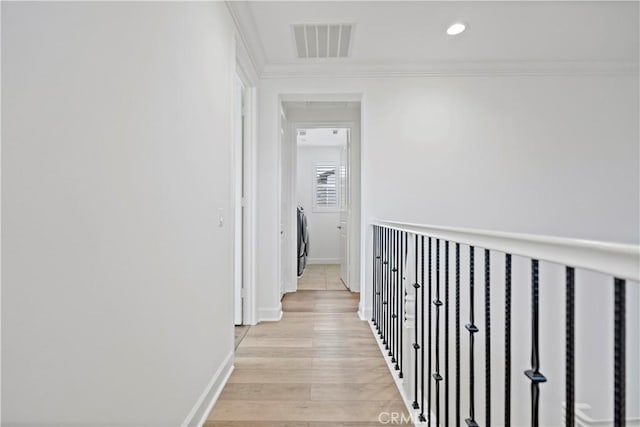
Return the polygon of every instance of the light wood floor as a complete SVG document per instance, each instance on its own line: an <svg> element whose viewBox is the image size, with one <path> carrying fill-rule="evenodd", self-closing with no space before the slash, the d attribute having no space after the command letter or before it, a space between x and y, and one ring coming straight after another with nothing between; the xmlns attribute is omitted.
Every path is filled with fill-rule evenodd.
<svg viewBox="0 0 640 427"><path fill-rule="evenodd" d="M339 274L340 265L317 265L308 265L305 269L302 277L298 279L298 290L346 290L345 286L341 280Z"/></svg>
<svg viewBox="0 0 640 427"><path fill-rule="evenodd" d="M235 369L206 423L205 427L303 427L380 426L378 419L380 413L407 413L368 324L357 317L358 294L350 293L343 286L342 290L302 290L285 296L283 303L283 321L262 323L251 327L236 351Z"/></svg>
<svg viewBox="0 0 640 427"><path fill-rule="evenodd" d="M246 325L239 325L234 327L234 348L237 349L239 345L246 335L251 326Z"/></svg>

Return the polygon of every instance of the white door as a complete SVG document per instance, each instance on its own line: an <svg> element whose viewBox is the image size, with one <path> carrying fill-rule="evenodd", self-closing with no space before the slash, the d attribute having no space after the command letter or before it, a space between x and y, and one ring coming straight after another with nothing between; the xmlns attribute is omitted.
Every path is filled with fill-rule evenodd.
<svg viewBox="0 0 640 427"><path fill-rule="evenodd" d="M235 134L235 140L233 156L234 160L234 324L239 325L243 323L242 302L243 276L243 248L242 244L243 240L243 168L244 163L243 158L243 146L244 142L243 121L243 87L242 83L238 77L236 77L236 101L234 118Z"/></svg>
<svg viewBox="0 0 640 427"><path fill-rule="evenodd" d="M280 170L280 200L281 204L280 209L280 240L279 244L280 250L280 282L279 284L281 297L285 293L284 283L287 273L287 268L288 262L287 258L289 254L287 250L285 231L287 226L288 195L287 190L288 190L286 177L287 173L286 139L285 131L286 121L286 117L283 110L281 110L281 117L280 140L281 149L280 158L281 165Z"/></svg>
<svg viewBox="0 0 640 427"><path fill-rule="evenodd" d="M340 170L340 210L339 223L338 227L340 232L340 278L347 287L350 288L349 278L350 276L349 244L349 226L350 204L350 172L349 168L350 160L350 132L347 130L347 144L341 149L339 172Z"/></svg>

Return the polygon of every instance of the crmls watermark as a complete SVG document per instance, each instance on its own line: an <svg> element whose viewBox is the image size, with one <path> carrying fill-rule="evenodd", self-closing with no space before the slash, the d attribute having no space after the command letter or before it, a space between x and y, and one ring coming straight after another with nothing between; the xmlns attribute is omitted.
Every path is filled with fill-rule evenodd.
<svg viewBox="0 0 640 427"><path fill-rule="evenodd" d="M381 412L378 416L378 422L383 425L414 425L414 421L412 415L401 412Z"/></svg>

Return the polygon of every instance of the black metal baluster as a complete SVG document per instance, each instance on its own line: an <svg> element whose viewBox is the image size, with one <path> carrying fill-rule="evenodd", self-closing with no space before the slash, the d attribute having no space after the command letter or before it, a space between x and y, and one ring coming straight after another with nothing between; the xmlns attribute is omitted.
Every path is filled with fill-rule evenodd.
<svg viewBox="0 0 640 427"><path fill-rule="evenodd" d="M386 330L387 342L386 349L388 354L391 348L391 312L390 308L391 286L391 259L392 237L392 230L388 228L387 255L387 265L386 270L387 280L386 295L385 299L386 317Z"/></svg>
<svg viewBox="0 0 640 427"><path fill-rule="evenodd" d="M456 242L455 249L455 318L455 346L456 356L455 365L456 375L455 384L456 426L460 426L461 422L461 414L460 403L461 399L460 388L460 367L461 363L460 352L461 348L460 341L460 244Z"/></svg>
<svg viewBox="0 0 640 427"><path fill-rule="evenodd" d="M377 260L376 275L376 329L380 338L381 338L381 318L380 314L381 298L381 279L382 257L382 235L381 228L382 227L378 226L377 231L377 246L378 250L377 254L378 258Z"/></svg>
<svg viewBox="0 0 640 427"><path fill-rule="evenodd" d="M398 259L399 235L400 233L397 229L394 233L394 265L393 272L394 276L393 301L393 317L392 317L394 329L394 341L392 363L395 363L395 369L399 371L398 360L398 344L399 340L398 333L398 323L399 318L397 309L398 305L398 290L399 286L398 275Z"/></svg>
<svg viewBox="0 0 640 427"><path fill-rule="evenodd" d="M511 399L511 254L506 254L505 259L505 398L505 427L510 427Z"/></svg>
<svg viewBox="0 0 640 427"><path fill-rule="evenodd" d="M383 246L384 242L383 235L383 228L379 226L378 234L379 242L378 240L379 251L378 255L380 256L378 263L378 291L377 289L378 306L377 325L380 338L383 339L383 328L382 330L383 316L382 305L383 295L382 291L383 285L383 262L384 258L383 253Z"/></svg>
<svg viewBox="0 0 640 427"><path fill-rule="evenodd" d="M431 372L432 364L432 307L430 302L432 301L432 290L433 286L432 279L432 239L430 236L428 239L428 313L428 344L427 348L428 354L428 367L427 372ZM431 427L431 381L428 377L427 390L427 425ZM423 345L423 353L425 349Z"/></svg>
<svg viewBox="0 0 640 427"><path fill-rule="evenodd" d="M373 227L373 243L372 248L373 260L372 283L372 315L371 320L374 326L376 326L376 317L375 313L376 299L376 282L377 256L377 227L375 224Z"/></svg>
<svg viewBox="0 0 640 427"><path fill-rule="evenodd" d="M377 288L376 293L377 303L376 312L377 310L376 319L376 327L380 338L382 334L381 327L381 303L382 297L381 290L382 286L381 282L382 278L382 228L378 226L378 244L377 242L378 250L377 275Z"/></svg>
<svg viewBox="0 0 640 427"><path fill-rule="evenodd" d="M418 239L418 235L414 233L415 247L414 259L415 265L415 283L413 284L414 290L415 305L414 314L414 340L413 347L415 352L414 357L415 366L414 367L414 384L415 388L414 393L414 400L412 406L415 409L419 409L418 398L418 351L420 347L418 343L418 324L419 320L418 301L418 294L420 286L418 282L418 252L419 246Z"/></svg>
<svg viewBox="0 0 640 427"><path fill-rule="evenodd" d="M381 328L382 318L381 316L382 312L381 308L382 304L382 264L383 260L382 249L383 242L382 235L382 227L378 227L378 249L379 247L378 255L380 258L378 261L377 277L377 281L378 285L376 293L377 299L377 325L376 325L380 339L382 339L382 326Z"/></svg>
<svg viewBox="0 0 640 427"><path fill-rule="evenodd" d="M378 264L377 278L378 284L377 294L378 304L377 325L380 336L382 335L382 327L381 323L382 315L382 285L383 253L383 232L382 227L379 227L378 232L378 257L379 255Z"/></svg>
<svg viewBox="0 0 640 427"><path fill-rule="evenodd" d="M390 262L389 266L390 270L390 281L388 305L389 312L390 330L389 334L390 336L390 342L388 354L391 358L391 364L395 363L395 357L394 353L395 349L395 329L394 314L395 300L394 302L395 294L394 292L395 288L395 257L396 235L396 230L391 230L390 255Z"/></svg>
<svg viewBox="0 0 640 427"><path fill-rule="evenodd" d="M386 301L387 295L386 291L387 287L387 276L388 254L388 230L385 226L383 229L383 238L382 271L382 275L381 282L382 286L381 293L381 302L382 342L386 349L388 348L387 341L387 312Z"/></svg>
<svg viewBox="0 0 640 427"><path fill-rule="evenodd" d="M424 335L425 324L424 319L425 318L424 311L424 287L421 293L421 299L420 308L422 312L421 321L421 366L420 372L421 376L421 404L420 406L421 412L419 416L419 421L423 422L426 421L424 413L424 374L425 370L424 365L424 348L425 350L424 340L425 336ZM421 241L421 282L423 286L425 284L424 275L425 270L424 261L424 236L422 236Z"/></svg>
<svg viewBox="0 0 640 427"><path fill-rule="evenodd" d="M533 259L532 262L532 356L531 354L532 369L525 371L525 375L531 380L531 393L532 399L531 403L532 419L531 423L532 427L539 427L539 384L547 380L539 371L540 366L539 349L539 269L538 260Z"/></svg>
<svg viewBox="0 0 640 427"><path fill-rule="evenodd" d="M625 357L626 345L626 283L624 279L614 278L614 427L622 427L625 425L626 411L625 378L626 374L626 361Z"/></svg>
<svg viewBox="0 0 640 427"><path fill-rule="evenodd" d="M385 284L383 306L385 311L384 318L384 338L385 350L389 351L389 307L388 303L389 295L390 270L389 266L390 246L390 230L386 227L385 234L385 262L384 260L385 270L384 274L385 276L384 282Z"/></svg>
<svg viewBox="0 0 640 427"><path fill-rule="evenodd" d="M475 397L474 399L475 390L474 347L474 334L479 331L477 327L474 323L474 247L470 245L470 296L470 323L465 326L469 333L470 344L469 349L469 360L470 364L469 371L469 394L470 398L469 417L465 421L469 427L477 427L478 425L475 419Z"/></svg>
<svg viewBox="0 0 640 427"><path fill-rule="evenodd" d="M445 241L445 304L444 308L445 314L444 322L445 320L444 355L445 360L444 375L445 396L444 405L444 425L449 426L449 382L450 384L449 375L449 241Z"/></svg>
<svg viewBox="0 0 640 427"><path fill-rule="evenodd" d="M485 410L485 426L491 426L491 362L490 358L491 350L491 344L490 346L491 336L490 307L490 251L485 248L485 329Z"/></svg>
<svg viewBox="0 0 640 427"><path fill-rule="evenodd" d="M565 404L565 425L568 427L574 427L575 423L575 406L574 408L575 396L574 390L575 383L574 379L575 371L574 361L575 351L575 272L574 268L566 266L566 320L565 324L566 338L565 367L565 385L566 389Z"/></svg>
<svg viewBox="0 0 640 427"><path fill-rule="evenodd" d="M439 355L440 349L439 342L440 336L439 332L440 322L440 307L444 304L440 300L440 239L436 239L436 293L435 300L433 300L433 304L435 307L436 314L435 325L435 373L432 375L435 382L435 425L440 426L440 384L442 377L439 372Z"/></svg>
<svg viewBox="0 0 640 427"><path fill-rule="evenodd" d="M401 321L400 312L399 308L400 308L401 295L400 292L401 286L400 273L401 251L401 236L402 232L398 230L397 232L396 249L396 261L395 265L396 271L396 278L395 301L395 310L396 318L395 316L396 334L396 353L395 351L396 362L395 369L399 372L400 346L400 325Z"/></svg>
<svg viewBox="0 0 640 427"><path fill-rule="evenodd" d="M393 251L394 255L394 260L392 274L393 272L393 283L394 285L392 290L393 294L392 300L393 302L392 320L394 337L392 351L393 353L391 361L392 363L396 363L397 367L397 345L398 341L397 326L397 292L398 284L397 275L398 269L397 258L398 250L397 252L398 244L398 231L394 229L394 247Z"/></svg>
<svg viewBox="0 0 640 427"><path fill-rule="evenodd" d="M402 232L398 230L397 234L396 257L396 265L395 263L396 273L395 308L396 316L395 320L396 328L396 361L395 370L400 371L400 335L401 331L400 329L401 319L400 315L401 287L402 283L401 282L400 272L401 258Z"/></svg>
<svg viewBox="0 0 640 427"><path fill-rule="evenodd" d="M400 271L399 275L400 279L399 294L399 308L398 312L399 318L399 351L398 355L399 363L399 378L403 378L403 328L405 316L404 312L405 302L405 295L406 293L404 289L404 262L406 258L406 254L405 250L407 242L407 232L402 232L400 236Z"/></svg>

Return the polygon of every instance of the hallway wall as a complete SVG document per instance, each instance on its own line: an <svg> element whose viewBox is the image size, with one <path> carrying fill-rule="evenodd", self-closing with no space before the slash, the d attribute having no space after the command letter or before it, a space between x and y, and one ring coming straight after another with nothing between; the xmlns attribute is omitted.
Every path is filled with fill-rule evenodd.
<svg viewBox="0 0 640 427"><path fill-rule="evenodd" d="M233 338L232 318L230 157L232 92L235 61L232 23L224 3L2 2L2 425L99 425L180 426L199 402L206 407L216 372L223 376L232 362ZM218 227L218 208L225 218L224 227ZM193 412L192 426L206 408Z"/></svg>
<svg viewBox="0 0 640 427"><path fill-rule="evenodd" d="M278 96L284 94L362 94L362 156L363 288L360 313L369 317L371 268L370 223L378 219L635 243L640 242L640 157L638 119L638 83L636 74L615 72L598 74L576 72L570 74L438 76L385 78L364 78L266 79L262 81L260 106L259 185L261 228L259 232L265 246L261 252L260 267L269 266L270 242L277 242L266 225L277 219L277 207L269 190L277 178L268 169L277 159L277 121L273 120ZM258 272L262 286L269 287L274 273L267 267ZM556 335L554 324L547 323L542 334ZM596 418L608 411L607 402L592 413ZM638 355L638 343L629 343L630 351ZM594 293L583 297L596 302L600 296ZM273 304L270 300L261 299L258 304ZM525 417L526 407L517 416Z"/></svg>

